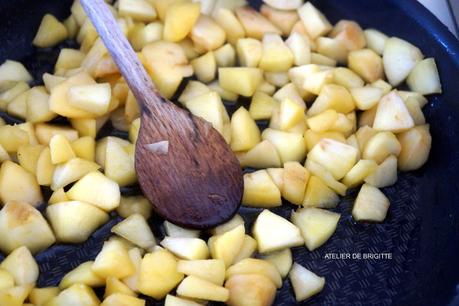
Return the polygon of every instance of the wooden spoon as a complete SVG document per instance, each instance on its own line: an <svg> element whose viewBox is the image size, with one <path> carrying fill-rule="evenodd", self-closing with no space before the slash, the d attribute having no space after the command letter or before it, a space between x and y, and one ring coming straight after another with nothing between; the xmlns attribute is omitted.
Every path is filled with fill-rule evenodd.
<svg viewBox="0 0 459 306"><path fill-rule="evenodd" d="M141 111L141 126L136 146L135 165L139 183L145 195L150 201L158 214L173 223L181 226L199 229L203 229L215 226L229 220L235 213L239 207L243 189L242 171L237 159L223 138L210 124L173 104L159 94L134 51L121 31L112 14L103 0L80 0L83 7L99 34L137 100ZM155 149L157 142L164 142Z"/></svg>

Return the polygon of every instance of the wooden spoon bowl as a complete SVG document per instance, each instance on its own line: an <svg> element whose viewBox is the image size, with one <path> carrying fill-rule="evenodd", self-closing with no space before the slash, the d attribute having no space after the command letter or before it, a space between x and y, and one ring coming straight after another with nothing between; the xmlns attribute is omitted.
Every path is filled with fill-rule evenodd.
<svg viewBox="0 0 459 306"><path fill-rule="evenodd" d="M242 171L237 159L221 135L207 122L182 109L162 97L155 88L150 78L103 0L81 0L81 3L137 100L141 110L141 125L136 147L135 165L139 183L144 194L148 198L159 215L173 223L185 227L200 229L210 228L229 220L236 212L239 207L243 189Z"/></svg>

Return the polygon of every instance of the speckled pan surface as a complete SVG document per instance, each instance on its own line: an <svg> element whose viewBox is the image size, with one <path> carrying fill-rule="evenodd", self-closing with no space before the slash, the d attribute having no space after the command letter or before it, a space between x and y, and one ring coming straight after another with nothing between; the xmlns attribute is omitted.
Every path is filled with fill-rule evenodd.
<svg viewBox="0 0 459 306"><path fill-rule="evenodd" d="M388 217L383 224L355 224L349 216L356 191L350 191L336 210L342 214L336 234L322 247L312 253L303 248L294 249L295 260L318 274L326 277L326 286L323 292L301 305L459 305L459 247L459 184L457 178L459 171L459 43L438 20L414 0L319 0L313 2L334 22L343 18L356 20L364 27L375 27L390 35L395 35L408 40L421 48L425 55L436 57L445 94L431 97L425 109L427 120L431 125L433 148L429 162L419 171L401 175L396 185L385 190L392 203ZM36 50L30 44L43 14L50 12L60 17L67 17L71 0L0 0L0 63L8 58L22 60L33 73L39 84L42 73L52 69L58 50ZM82 262L93 259L110 233L110 228L120 220L114 214L112 220L92 236L86 243L79 245L57 245L37 255L41 271L39 286L56 285L64 274ZM326 255L332 253L372 253L391 253L392 259L359 260L355 259L331 259ZM275 305L295 305L290 285L287 281L278 294ZM254 209L241 208L241 213L246 220L249 229L258 212ZM151 222L158 237L162 237L161 220L152 218ZM287 204L275 212L287 217L293 207ZM102 134L124 135L106 126ZM126 189L125 193L134 193L139 190L134 187ZM149 305L161 305L152 300ZM256 6L258 1L250 1Z"/></svg>

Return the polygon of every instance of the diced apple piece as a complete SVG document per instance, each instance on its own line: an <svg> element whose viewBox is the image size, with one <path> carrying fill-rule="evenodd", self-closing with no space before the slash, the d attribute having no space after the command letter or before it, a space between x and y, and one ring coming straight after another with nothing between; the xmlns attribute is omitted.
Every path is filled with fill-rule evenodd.
<svg viewBox="0 0 459 306"><path fill-rule="evenodd" d="M210 300L208 301L226 302L229 297L229 292L226 288L219 286L195 276L188 276L180 284L177 289L177 294L184 297L201 299Z"/></svg>
<svg viewBox="0 0 459 306"><path fill-rule="evenodd" d="M428 159L431 148L432 138L429 129L429 125L421 125L413 128L405 132L398 134L397 137L401 145L401 152L398 158L398 166L400 170L405 171L415 170L418 169L424 165Z"/></svg>
<svg viewBox="0 0 459 306"><path fill-rule="evenodd" d="M39 269L38 265L33 256L30 252L27 247L21 246L12 252L4 259L0 265L0 268L9 272L13 276L15 284L18 286L32 285L35 284L38 279L39 273Z"/></svg>
<svg viewBox="0 0 459 306"><path fill-rule="evenodd" d="M402 98L398 95L397 91L393 91L388 94L382 98L378 105L373 125L374 129L382 131L390 131L396 133L408 130L414 126L414 122Z"/></svg>
<svg viewBox="0 0 459 306"><path fill-rule="evenodd" d="M43 151L41 153L37 161L36 170L36 180L39 185L45 186L49 186L52 184L53 174L55 169L55 165L53 163L52 164L50 151L48 147L45 147Z"/></svg>
<svg viewBox="0 0 459 306"><path fill-rule="evenodd" d="M108 221L109 217L106 213L93 205L77 201L70 201L58 203L48 206L46 213L49 221L53 229L57 239L62 242L75 243L79 243L87 240L90 235L99 227ZM80 225L84 223L84 227Z"/></svg>
<svg viewBox="0 0 459 306"><path fill-rule="evenodd" d="M244 96L248 97L253 95L263 80L263 75L262 70L257 68L241 67L226 67L218 69L220 86L225 89L231 92Z"/></svg>
<svg viewBox="0 0 459 306"><path fill-rule="evenodd" d="M423 95L436 94L434 93L440 94L442 93L442 89L439 76L437 67L434 58L427 58L417 63L412 70L408 76L407 83L411 90L412 90Z"/></svg>
<svg viewBox="0 0 459 306"><path fill-rule="evenodd" d="M298 33L292 33L285 43L290 49L294 57L294 65L299 66L309 64L311 63L311 49L308 37Z"/></svg>
<svg viewBox="0 0 459 306"><path fill-rule="evenodd" d="M133 264L127 251L121 243L115 240L105 242L103 248L97 256L92 267L93 271L97 274L102 277L107 277L112 276L120 279L121 278L129 276L135 273L135 268Z"/></svg>
<svg viewBox="0 0 459 306"><path fill-rule="evenodd" d="M92 287L102 287L105 283L105 279L101 277L92 270L93 261L88 261L81 264L72 270L67 273L62 279L58 287L63 290L76 284L83 284Z"/></svg>
<svg viewBox="0 0 459 306"><path fill-rule="evenodd" d="M246 33L247 37L255 38L256 39L261 40L266 33L282 34L281 30L274 25L266 18L254 9L248 6L239 8L235 10L236 15L243 27Z"/></svg>
<svg viewBox="0 0 459 306"><path fill-rule="evenodd" d="M32 77L22 63L15 61L11 60L7 60L0 65L0 88L7 88L8 83L25 82L30 82L32 79ZM24 84L20 86L27 85L23 83Z"/></svg>
<svg viewBox="0 0 459 306"><path fill-rule="evenodd" d="M255 122L250 116L249 112L243 107L241 107L234 113L231 119L231 132L232 136L231 141L231 149L236 152L241 151L249 150L256 146L261 140L260 130L259 129Z"/></svg>
<svg viewBox="0 0 459 306"><path fill-rule="evenodd" d="M334 27L330 35L332 37L341 43L345 46L347 50L352 51L361 49L366 46L366 39L364 33L359 24L354 21L348 20L340 20Z"/></svg>
<svg viewBox="0 0 459 306"><path fill-rule="evenodd" d="M379 132L368 140L365 145L362 155L364 159L369 159L374 161L379 164L383 162L388 156L393 155L398 156L400 153L402 148L397 138L393 133L389 132Z"/></svg>
<svg viewBox="0 0 459 306"><path fill-rule="evenodd" d="M284 164L283 181L282 196L288 201L293 204L298 205L302 205L304 197L307 183L309 179L309 173L302 165L297 162L287 162Z"/></svg>
<svg viewBox="0 0 459 306"><path fill-rule="evenodd" d="M180 258L191 260L199 260L208 258L209 254L208 248L204 240L197 238L188 238L170 237L166 237L161 241L161 245L167 249L172 253Z"/></svg>
<svg viewBox="0 0 459 306"><path fill-rule="evenodd" d="M274 145L278 151L282 163L290 161L302 161L306 155L305 148L306 150L305 141L302 134L298 134L285 132L267 128L263 131L262 135L262 139L270 141Z"/></svg>
<svg viewBox="0 0 459 306"><path fill-rule="evenodd" d="M12 274L8 271L0 268L0 291L6 289L14 287L14 279Z"/></svg>
<svg viewBox="0 0 459 306"><path fill-rule="evenodd" d="M176 225L165 220L164 225L165 231L167 236L177 238L197 238L201 235L199 230L195 230L183 228Z"/></svg>
<svg viewBox="0 0 459 306"><path fill-rule="evenodd" d="M222 286L225 279L225 265L223 260L217 259L210 259L208 260L180 260L177 265L177 271L182 273L186 275L192 275L208 281L213 283L219 286Z"/></svg>
<svg viewBox="0 0 459 306"><path fill-rule="evenodd" d="M375 161L362 159L349 171L343 179L343 183L349 187L355 187L363 183L364 180L373 173L377 169L378 165Z"/></svg>
<svg viewBox="0 0 459 306"><path fill-rule="evenodd" d="M191 62L195 74L199 81L206 83L210 82L215 79L217 69L217 65L214 53L211 51L204 55L193 60Z"/></svg>
<svg viewBox="0 0 459 306"><path fill-rule="evenodd" d="M20 146L29 144L29 138L26 132L19 128L19 126L4 125L0 127L0 145L9 153L16 153Z"/></svg>
<svg viewBox="0 0 459 306"><path fill-rule="evenodd" d="M371 175L365 178L365 182L373 186L378 188L382 188L390 186L396 183L398 178L397 171L397 156L391 155L384 160L376 169Z"/></svg>
<svg viewBox="0 0 459 306"><path fill-rule="evenodd" d="M270 279L263 275L257 274L242 274L238 275L235 275L229 278L224 286L229 290L229 299L226 303L231 306L266 306L273 305L276 294L276 288Z"/></svg>
<svg viewBox="0 0 459 306"><path fill-rule="evenodd" d="M72 128L61 126L40 123L35 126L35 132L39 143L44 145L48 145L52 137L58 134L65 136L69 141L74 141L78 139L78 132Z"/></svg>
<svg viewBox="0 0 459 306"><path fill-rule="evenodd" d="M278 106L278 102L274 100L271 96L263 92L257 91L252 98L250 105L249 112L250 116L255 120L267 119L271 118L273 110Z"/></svg>
<svg viewBox="0 0 459 306"><path fill-rule="evenodd" d="M266 170L260 170L255 172L246 174L244 176L244 191L242 200L242 204L247 206L256 207L274 207L282 205L281 194L279 190L270 177Z"/></svg>
<svg viewBox="0 0 459 306"><path fill-rule="evenodd" d="M100 116L107 113L109 106L111 98L111 88L109 83L102 83L100 84L87 85L73 86L69 88L68 95L68 103L72 106L92 113L96 115Z"/></svg>
<svg viewBox="0 0 459 306"><path fill-rule="evenodd" d="M17 158L20 165L22 167L26 170L34 174L36 174L37 163L40 156L45 147L41 145L23 145L19 147L18 146L17 154ZM6 151L5 152L7 155Z"/></svg>
<svg viewBox="0 0 459 306"><path fill-rule="evenodd" d="M248 258L252 257L255 252L256 252L257 248L257 243L255 239L248 235L245 235L244 240L244 242L237 257L235 258L234 262L237 263L242 260Z"/></svg>
<svg viewBox="0 0 459 306"><path fill-rule="evenodd" d="M173 42L177 42L183 39L190 33L198 19L200 14L200 7L199 3L194 3L178 1L169 6L166 12L164 26L164 39Z"/></svg>
<svg viewBox="0 0 459 306"><path fill-rule="evenodd" d="M290 271L293 263L292 254L291 250L290 249L286 249L284 250L275 252L267 254L263 256L263 259L271 263L276 267L280 274L282 278L286 277Z"/></svg>
<svg viewBox="0 0 459 306"><path fill-rule="evenodd" d="M236 65L236 51L232 45L228 43L213 52L218 67L232 67Z"/></svg>
<svg viewBox="0 0 459 306"><path fill-rule="evenodd" d="M363 87L365 83L361 77L353 71L351 69L343 67L338 67L333 70L333 75L334 83L341 86L345 87L349 90L352 90L354 88L358 88Z"/></svg>
<svg viewBox="0 0 459 306"><path fill-rule="evenodd" d="M53 112L49 110L49 94L45 91L43 87L35 87L30 90L29 89L26 103L27 109L27 114L26 119L32 123L45 122L54 119L57 115Z"/></svg>
<svg viewBox="0 0 459 306"><path fill-rule="evenodd" d="M17 286L9 288L6 288L0 291L0 303L1 305L16 306L21 306L26 305L28 304L24 303L29 293L32 288L32 285L27 285L25 286Z"/></svg>
<svg viewBox="0 0 459 306"><path fill-rule="evenodd" d="M116 278L112 277L108 277L106 280L106 287L104 297L106 298L110 296L115 294L119 294L131 296L136 297L136 293L132 290L125 284Z"/></svg>
<svg viewBox="0 0 459 306"><path fill-rule="evenodd" d="M264 140L258 144L253 148L247 152L243 153L238 153L237 157L242 167L262 168L275 167L280 167L281 163L279 155L275 147L268 141Z"/></svg>
<svg viewBox="0 0 459 306"><path fill-rule="evenodd" d="M282 72L287 71L292 67L294 60L293 55L289 48L285 44L280 35L276 34L266 33L263 37L263 51L261 59L259 65L259 67L265 71L272 72Z"/></svg>
<svg viewBox="0 0 459 306"><path fill-rule="evenodd" d="M323 245L334 233L340 217L340 215L336 213L317 208L303 208L292 213L292 222L300 228L303 237L307 248L312 251Z"/></svg>
<svg viewBox="0 0 459 306"><path fill-rule="evenodd" d="M51 306L77 305L92 306L96 306L100 305L100 301L94 292L91 288L85 285L80 284L76 284L61 292L58 296L54 298L47 302L47 304L51 304Z"/></svg>
<svg viewBox="0 0 459 306"><path fill-rule="evenodd" d="M220 8L215 11L213 16L218 25L226 32L226 37L229 43L230 43L234 46L237 44L238 40L245 37L245 32L244 28L232 11L226 8Z"/></svg>
<svg viewBox="0 0 459 306"><path fill-rule="evenodd" d="M361 189L355 201L354 206L352 212L353 218L358 221L365 221L382 222L386 217L388 209L390 205L389 199L377 188L372 186L368 184L364 184Z"/></svg>
<svg viewBox="0 0 459 306"><path fill-rule="evenodd" d="M233 218L226 222L217 226L209 231L214 235L219 235L227 232L239 226L240 225L244 225L244 220L239 214L235 214Z"/></svg>
<svg viewBox="0 0 459 306"><path fill-rule="evenodd" d="M109 137L106 142L104 164L103 162L104 172L107 177L115 182L121 186L125 186L130 185L136 182L137 180L136 174L134 166L134 155L131 153L134 153L134 148L131 144L127 143L124 145L117 141L115 137ZM128 151L131 147L132 151Z"/></svg>
<svg viewBox="0 0 459 306"><path fill-rule="evenodd" d="M350 90L355 102L358 109L363 110L367 110L373 108L381 99L383 95L383 91L379 88L370 86L365 86L367 87L353 88Z"/></svg>
<svg viewBox="0 0 459 306"><path fill-rule="evenodd" d="M317 47L317 51L318 53L334 60L339 63L343 64L347 63L349 51L343 43L333 38L325 37L319 37L316 39Z"/></svg>
<svg viewBox="0 0 459 306"><path fill-rule="evenodd" d="M181 298L176 297L171 295L167 295L165 301L165 306L198 306L202 305L193 301Z"/></svg>
<svg viewBox="0 0 459 306"><path fill-rule="evenodd" d="M358 74L367 82L373 82L383 78L384 72L383 61L379 55L370 49L362 49L350 52L348 58L348 62L349 68L356 72Z"/></svg>
<svg viewBox="0 0 459 306"><path fill-rule="evenodd" d="M422 95L418 93L409 91L398 91L398 93L402 98L404 101L408 101L410 98L418 102L419 106L422 108L428 103L428 99Z"/></svg>
<svg viewBox="0 0 459 306"><path fill-rule="evenodd" d="M302 120L304 120L304 108L286 97L280 104L280 112L279 117L280 125L280 129L285 131L291 128L297 124Z"/></svg>
<svg viewBox="0 0 459 306"><path fill-rule="evenodd" d="M317 276L316 274L310 271L295 262L289 275L292 286L294 290L296 301L299 302L303 301L322 291L325 284L325 278Z"/></svg>
<svg viewBox="0 0 459 306"><path fill-rule="evenodd" d="M308 111L308 115L316 115L328 109L333 109L341 113L347 114L355 109L355 105L352 97L348 90L344 87L337 85L331 84L327 84L329 85L324 85L318 97L312 106Z"/></svg>
<svg viewBox="0 0 459 306"><path fill-rule="evenodd" d="M68 37L68 33L66 27L61 23L51 14L46 14L43 18L40 25L35 37L33 41L33 45L42 48L52 47L64 40Z"/></svg>
<svg viewBox="0 0 459 306"><path fill-rule="evenodd" d="M260 8L260 13L273 23L277 27L281 30L282 34L286 36L290 34L293 27L299 20L299 16L295 10L285 11L287 10L279 10L272 7L268 5L262 5Z"/></svg>
<svg viewBox="0 0 459 306"><path fill-rule="evenodd" d="M45 249L54 243L56 239L48 224L39 211L27 203L21 202L9 201L0 212L0 234L3 237L0 243L0 249L7 254L21 246L26 246L32 253L36 253ZM30 233L34 233L34 235L30 235Z"/></svg>
<svg viewBox="0 0 459 306"><path fill-rule="evenodd" d="M318 143L316 144L312 150L308 153L308 159L318 163L330 171L337 180L343 178L346 173L352 168L357 161L357 157L358 151L353 147L331 139L323 139Z"/></svg>
<svg viewBox="0 0 459 306"><path fill-rule="evenodd" d="M325 16L315 7L310 2L306 2L302 7L298 9L298 13L310 37L313 39L317 38L318 36L322 36L326 34L332 30L332 26Z"/></svg>
<svg viewBox="0 0 459 306"><path fill-rule="evenodd" d="M423 54L417 47L406 41L395 37L391 37L386 42L384 46L383 57L384 67L385 73L391 85L396 86L403 82L408 76L417 63L423 59Z"/></svg>
<svg viewBox="0 0 459 306"><path fill-rule="evenodd" d="M427 122L426 121L424 114L420 106L418 101L414 98L413 97L409 97L405 102L405 104L413 120L415 125L423 125Z"/></svg>
<svg viewBox="0 0 459 306"><path fill-rule="evenodd" d="M127 285L130 289L136 292L136 293L139 292L138 286L138 282L140 275L140 269L142 260L142 256L143 252L138 248L131 248L128 252L130 259L135 268L135 272L129 276L121 279L123 283Z"/></svg>
<svg viewBox="0 0 459 306"><path fill-rule="evenodd" d="M146 254L142 260L140 271L140 276L138 286L141 293L159 300L163 298L182 281L184 274L177 271L177 261L173 255L166 250L159 249L152 253Z"/></svg>
<svg viewBox="0 0 459 306"><path fill-rule="evenodd" d="M137 23L129 32L129 40L132 46L135 51L140 51L147 45L152 42L160 40L163 38L164 27L162 23L158 22L153 22L144 26L142 23L139 27Z"/></svg>
<svg viewBox="0 0 459 306"><path fill-rule="evenodd" d="M274 99L280 103L287 99L291 100L293 102L303 109L304 110L306 109L306 105L303 99L298 91L296 87L293 83L288 83L278 90L273 96Z"/></svg>
<svg viewBox="0 0 459 306"><path fill-rule="evenodd" d="M227 269L226 274L226 278L228 279L235 275L250 274L256 274L263 275L269 278L275 285L279 289L282 285L282 279L280 274L275 265L269 262L264 260L251 258L247 258L240 261Z"/></svg>
<svg viewBox="0 0 459 306"><path fill-rule="evenodd" d="M134 306L145 306L146 300L142 299L136 297L121 293L117 293L107 296L104 301L99 305L102 306L121 306L125 305Z"/></svg>
<svg viewBox="0 0 459 306"><path fill-rule="evenodd" d="M202 48L207 51L211 51L217 49L223 45L226 39L226 34L224 30L211 18L204 15L200 15L193 27L190 36L194 43ZM186 13L189 14L189 12Z"/></svg>
<svg viewBox="0 0 459 306"><path fill-rule="evenodd" d="M59 135L56 135L51 138L49 146L50 146L51 160L53 164L57 164L66 162L70 160L75 157L75 153L74 153L70 143L67 138L66 139L63 135L57 134Z"/></svg>
<svg viewBox="0 0 459 306"><path fill-rule="evenodd" d="M118 4L118 9L120 16L125 17L130 17L137 21L144 22L150 22L156 19L157 15L155 8L146 0L120 0Z"/></svg>
<svg viewBox="0 0 459 306"><path fill-rule="evenodd" d="M47 302L58 295L60 291L59 292L59 288L55 287L46 287L44 288L33 288L30 293L29 296L29 300L33 305L37 306L41 306L46 305Z"/></svg>
<svg viewBox="0 0 459 306"><path fill-rule="evenodd" d="M217 259L222 259L224 262L226 267L230 266L238 254L244 242L245 233L245 229L243 223L233 229L221 234L211 237L215 239L211 243L209 239L209 247L212 258Z"/></svg>
<svg viewBox="0 0 459 306"><path fill-rule="evenodd" d="M312 131L320 133L320 132L324 132L330 130L338 119L338 114L335 110L331 109L330 109L310 117L308 117L307 122L309 127Z"/></svg>
<svg viewBox="0 0 459 306"><path fill-rule="evenodd" d="M333 174L320 164L308 158L305 165L306 169L313 175L317 176L319 178L329 187L339 194L343 196L346 194L347 188L345 185L339 182L334 178Z"/></svg>
<svg viewBox="0 0 459 306"><path fill-rule="evenodd" d="M54 171L52 180L51 189L55 191L67 185L80 179L87 174L97 170L101 167L99 165L93 162L79 158L74 158L63 164L57 165Z"/></svg>
<svg viewBox="0 0 459 306"><path fill-rule="evenodd" d="M253 228L253 233L256 240L257 240L259 252L266 253L285 249L286 248L303 245L304 241L298 228L287 220L267 210L263 210L258 217Z"/></svg>
<svg viewBox="0 0 459 306"><path fill-rule="evenodd" d="M3 203L14 201L25 202L30 204L36 206L43 202L42 194L36 179L32 174L22 168L22 167L11 161L4 161L1 166L0 171L0 197Z"/></svg>
<svg viewBox="0 0 459 306"><path fill-rule="evenodd" d="M331 208L336 207L339 202L339 198L334 191L330 188L319 178L315 176L311 176L309 179L305 195L303 202L303 206L308 207Z"/></svg>
<svg viewBox="0 0 459 306"><path fill-rule="evenodd" d="M377 54L382 55L384 51L384 48L386 43L389 38L383 33L377 30L373 29L368 29L364 31L364 33L367 45L368 48L371 49L377 53Z"/></svg>
<svg viewBox="0 0 459 306"><path fill-rule="evenodd" d="M306 142L307 150L311 151L314 146L321 140L325 138L327 138L335 140L344 143L346 142L346 140L342 133L330 131L321 133L317 133L309 129L304 133L304 137Z"/></svg>
<svg viewBox="0 0 459 306"><path fill-rule="evenodd" d="M156 245L156 241L154 236L149 226L142 215L138 214L133 214L124 220L113 227L111 231L116 234L122 237L136 245L144 249L148 249Z"/></svg>
<svg viewBox="0 0 459 306"><path fill-rule="evenodd" d="M67 196L72 200L88 202L104 210L109 211L118 208L120 201L120 195L119 186L114 182L99 172L95 171L86 175L75 184L72 187L67 193Z"/></svg>

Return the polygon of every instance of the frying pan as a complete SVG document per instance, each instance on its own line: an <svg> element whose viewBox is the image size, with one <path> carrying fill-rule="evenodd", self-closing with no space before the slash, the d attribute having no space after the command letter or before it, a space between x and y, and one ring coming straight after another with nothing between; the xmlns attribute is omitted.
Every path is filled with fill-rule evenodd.
<svg viewBox="0 0 459 306"><path fill-rule="evenodd" d="M441 22L414 0L320 0L312 2L334 22L344 18L357 20L364 28L371 27L379 29L387 34L401 37L420 47L426 56L436 58L445 94L429 97L429 103L424 109L427 120L431 125L433 147L428 163L418 171L400 174L398 183L382 191L390 198L391 206L386 221L380 224L354 223L350 215L353 201L358 190L351 190L336 209L342 215L336 232L326 244L314 252L308 252L305 247L294 248L294 260L326 278L326 286L322 292L301 305L459 305L459 183L457 179L459 166L459 43ZM46 71L51 71L61 46L76 46L72 41L51 50L37 50L30 45L43 14L51 13L63 19L69 14L70 0L0 0L0 62L9 59L22 60L33 74L38 85L41 81L41 75ZM110 222L98 230L88 241L80 245L57 245L37 255L40 268L39 286L56 286L64 274L83 262L94 258L102 246L103 241L110 236L110 228L120 220L114 213ZM283 287L279 292L274 305L296 305L290 283L286 280ZM248 231L259 211L256 209L242 208L240 212L246 220ZM391 254L391 259L352 259L353 253L362 255L387 253ZM158 238L164 235L159 218L153 217L150 221ZM294 207L287 203L282 208L273 210L287 218ZM127 137L108 126L102 132L102 136L110 134ZM332 259L330 254L351 254L351 259ZM139 191L137 187L123 189L124 194L134 194ZM250 1L253 6L259 6L261 1ZM149 305L161 305L161 302L149 301ZM11 123L15 119L0 114Z"/></svg>

